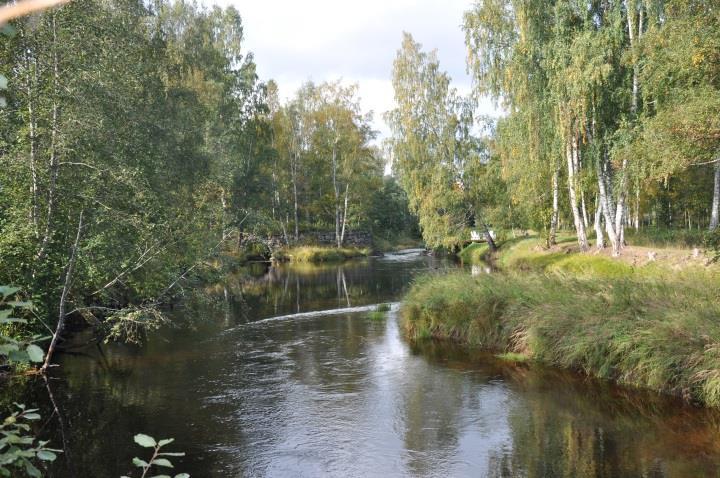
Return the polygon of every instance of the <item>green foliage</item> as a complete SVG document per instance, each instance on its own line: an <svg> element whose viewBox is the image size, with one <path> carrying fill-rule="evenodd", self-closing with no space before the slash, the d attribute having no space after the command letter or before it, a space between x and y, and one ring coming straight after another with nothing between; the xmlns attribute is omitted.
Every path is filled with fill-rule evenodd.
<svg viewBox="0 0 720 478"><path fill-rule="evenodd" d="M168 457L181 457L186 454L182 452L170 452L162 451L162 448L172 443L175 439L164 439L157 441L151 436L144 434L135 434L134 439L135 443L144 448L150 448L154 451L148 461L135 457L132 462L136 467L141 468L142 472L141 478L145 478L151 469L155 470L159 469L163 470L175 467ZM190 478L190 474L185 473L174 474L174 478ZM152 476L152 478L171 478L170 475L162 474ZM121 478L129 478L125 476Z"/></svg>
<svg viewBox="0 0 720 478"><path fill-rule="evenodd" d="M37 334L29 335L24 332L23 326L28 323L27 319L13 316L18 314L23 315L32 311L32 303L28 301L12 300L19 293L19 288L4 286L0 286L0 361L7 361L15 365L31 363L42 363L45 355L43 349L36 344L49 338Z"/></svg>
<svg viewBox="0 0 720 478"><path fill-rule="evenodd" d="M441 70L436 52L426 53L410 34L405 33L401 47L396 56L393 68L393 85L397 107L385 116L392 130L392 137L387 141L392 152L393 164L401 185L407 194L410 209L418 218L423 238L431 248L456 248L469 237L471 227L486 223L484 205L492 200L491 193L481 186L487 170L488 155L485 142L472 134L474 123L474 105L471 99L462 97L450 85L450 77Z"/></svg>
<svg viewBox="0 0 720 478"><path fill-rule="evenodd" d="M36 409L27 409L24 405L16 404L17 409L3 420L0 425L0 476L9 477L26 476L38 478L43 475L36 465L38 461L53 462L61 451L45 446L50 442L44 441L37 441L31 433L30 422L37 421L41 418Z"/></svg>
<svg viewBox="0 0 720 478"><path fill-rule="evenodd" d="M720 228L717 228L712 231L708 232L705 237L704 244L708 251L710 255L712 262L716 262L720 261Z"/></svg>

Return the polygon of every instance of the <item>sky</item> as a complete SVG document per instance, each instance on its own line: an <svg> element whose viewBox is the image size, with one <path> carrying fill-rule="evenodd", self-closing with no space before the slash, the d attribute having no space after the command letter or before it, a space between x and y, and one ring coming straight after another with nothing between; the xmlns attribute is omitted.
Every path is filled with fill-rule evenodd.
<svg viewBox="0 0 720 478"><path fill-rule="evenodd" d="M389 131L381 115L394 106L391 79L392 64L404 31L410 32L425 50L437 49L441 67L451 75L454 85L462 94L470 91L471 81L466 72L464 38L461 26L463 12L471 6L473 0L369 0L359 1L337 0L216 0L222 6L234 5L243 18L246 50L253 52L261 81L273 79L278 83L282 99L290 98L303 82L311 79L317 83L341 79L347 83L357 83L363 109L374 112L374 128L381 133L379 139L389 136ZM495 110L487 101L480 108L481 114L494 114Z"/></svg>

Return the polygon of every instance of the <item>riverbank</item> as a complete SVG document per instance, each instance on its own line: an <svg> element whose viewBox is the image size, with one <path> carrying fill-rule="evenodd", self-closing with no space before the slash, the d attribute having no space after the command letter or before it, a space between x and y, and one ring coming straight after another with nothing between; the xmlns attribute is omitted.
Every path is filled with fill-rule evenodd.
<svg viewBox="0 0 720 478"><path fill-rule="evenodd" d="M416 282L402 304L402 318L407 335L417 339L430 338L455 340L522 360L536 361L581 372L620 383L679 396L688 401L720 408L720 304L720 274L717 267L704 267L705 258L694 257L692 251L653 249L641 262L642 247L618 260L601 254L573 252L572 241L564 242L555 249L543 250L534 238L507 242L494 257L503 273L471 277L462 273L427 277Z"/></svg>

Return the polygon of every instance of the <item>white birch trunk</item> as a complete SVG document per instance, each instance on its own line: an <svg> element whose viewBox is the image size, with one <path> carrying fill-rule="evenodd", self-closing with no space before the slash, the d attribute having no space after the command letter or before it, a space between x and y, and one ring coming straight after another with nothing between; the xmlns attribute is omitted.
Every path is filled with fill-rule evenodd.
<svg viewBox="0 0 720 478"><path fill-rule="evenodd" d="M574 132L566 144L566 152L568 167L568 185L571 210L577 235L577 239L580 246L581 250L586 251L588 247L586 232L578 205L578 201L576 185L577 143L577 139Z"/></svg>
<svg viewBox="0 0 720 478"><path fill-rule="evenodd" d="M720 222L720 157L715 164L714 181L713 200L711 212L711 217L709 227L710 231L717 229Z"/></svg>

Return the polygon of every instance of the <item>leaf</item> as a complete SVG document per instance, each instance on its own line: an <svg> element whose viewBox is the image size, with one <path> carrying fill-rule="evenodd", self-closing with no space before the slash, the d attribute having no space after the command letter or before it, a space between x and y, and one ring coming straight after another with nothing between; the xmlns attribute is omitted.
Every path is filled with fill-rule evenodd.
<svg viewBox="0 0 720 478"><path fill-rule="evenodd" d="M144 434L138 434L134 436L134 441L140 446L148 448L155 447L157 444L154 438L148 435Z"/></svg>
<svg viewBox="0 0 720 478"><path fill-rule="evenodd" d="M23 415L24 418L30 420L38 420L41 418L40 414L36 413L27 413Z"/></svg>
<svg viewBox="0 0 720 478"><path fill-rule="evenodd" d="M155 475L153 476L149 478L172 478L168 475Z"/></svg>
<svg viewBox="0 0 720 478"><path fill-rule="evenodd" d="M163 439L159 441L158 445L161 447L162 447L173 442L175 440L172 438L168 438L170 439Z"/></svg>
<svg viewBox="0 0 720 478"><path fill-rule="evenodd" d="M8 83L7 77L3 76L5 75L0 74L0 89L7 89Z"/></svg>
<svg viewBox="0 0 720 478"><path fill-rule="evenodd" d="M7 317L9 318L0 318L0 324L17 323L23 323L23 324L27 323L27 320L18 318Z"/></svg>
<svg viewBox="0 0 720 478"><path fill-rule="evenodd" d="M170 461L164 458L158 458L152 461L152 465L166 467L170 468L174 468L174 467Z"/></svg>
<svg viewBox="0 0 720 478"><path fill-rule="evenodd" d="M138 467L147 467L150 465L146 462L136 457L134 457L132 461L133 464Z"/></svg>
<svg viewBox="0 0 720 478"><path fill-rule="evenodd" d="M37 452L37 458L44 461L54 461L57 457L58 456L54 453L46 450L41 450Z"/></svg>
<svg viewBox="0 0 720 478"><path fill-rule="evenodd" d="M8 354L8 358L10 361L19 362L27 362L29 361L29 357L26 351L17 351L12 351Z"/></svg>
<svg viewBox="0 0 720 478"><path fill-rule="evenodd" d="M163 453L158 453L158 456L171 456L180 457L185 456L185 453L183 452L161 452Z"/></svg>
<svg viewBox="0 0 720 478"><path fill-rule="evenodd" d="M32 302L30 301L9 301L11 302L7 302L7 304L13 307L23 308L27 309L32 307Z"/></svg>
<svg viewBox="0 0 720 478"><path fill-rule="evenodd" d="M190 478L190 475L186 473L182 473L175 475L175 477L173 478Z"/></svg>
<svg viewBox="0 0 720 478"><path fill-rule="evenodd" d="M24 459L24 463L27 474L34 478L42 478L42 475L40 471L33 465L29 461L25 460Z"/></svg>
<svg viewBox="0 0 720 478"><path fill-rule="evenodd" d="M20 290L20 289L16 287L4 286L0 286L0 294L1 294L5 297L14 294Z"/></svg>
<svg viewBox="0 0 720 478"><path fill-rule="evenodd" d="M31 361L38 363L43 362L45 355L44 350L37 345L31 344L25 349Z"/></svg>

